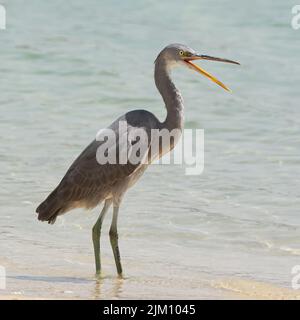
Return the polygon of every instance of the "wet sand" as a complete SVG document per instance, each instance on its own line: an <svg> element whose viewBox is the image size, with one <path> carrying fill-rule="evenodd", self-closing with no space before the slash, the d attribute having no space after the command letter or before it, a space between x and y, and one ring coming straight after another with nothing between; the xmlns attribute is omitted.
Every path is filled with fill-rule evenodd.
<svg viewBox="0 0 300 320"><path fill-rule="evenodd" d="M212 285L216 290L216 294L202 296L204 299L232 299L243 300L247 299L256 300L300 300L300 292L285 288L279 287L265 283L243 279L224 279L212 283ZM51 296L47 297L33 296L25 295L20 292L16 292L12 294L8 294L0 295L0 300L55 300L70 299L69 295L72 295L73 292L65 291L55 297ZM123 280L116 279L115 284L111 283L111 289L106 288L106 289L116 293L121 288ZM96 293L92 299L101 299L100 295L101 285L98 281L95 285L95 294L98 290L99 296ZM164 293L159 296L146 295L141 299L165 299ZM140 293L131 293L129 297L124 297L120 299L140 299ZM167 298L173 299L179 298L176 293L174 297L168 296ZM195 299L202 299L201 296L196 296ZM111 299L117 299L117 296L112 296ZM79 297L76 299L84 299Z"/></svg>
<svg viewBox="0 0 300 320"><path fill-rule="evenodd" d="M63 271L58 268L48 269L48 274L33 268L20 270L20 266L10 264L11 273L7 274L7 286L5 290L0 290L0 299L10 300L45 299L168 299L273 299L277 300L294 299L300 299L300 291L294 290L274 284L249 279L242 277L225 277L221 276L213 279L210 275L198 270L180 270L174 266L154 265L149 269L145 269L135 261L127 261L127 273L122 280L115 275L113 262L105 258L104 262L106 266L103 276L99 279L89 273L92 263L86 263L81 260L78 265L68 271Z"/></svg>

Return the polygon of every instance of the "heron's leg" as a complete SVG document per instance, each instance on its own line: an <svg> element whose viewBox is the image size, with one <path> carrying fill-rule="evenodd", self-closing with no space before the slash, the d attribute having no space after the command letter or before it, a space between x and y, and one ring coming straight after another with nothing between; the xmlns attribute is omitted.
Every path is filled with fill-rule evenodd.
<svg viewBox="0 0 300 320"><path fill-rule="evenodd" d="M113 211L113 215L112 222L109 233L110 237L110 240L114 256L117 270L119 276L123 275L122 274L122 268L120 259L120 255L118 243L117 221L118 218L119 206L114 205Z"/></svg>
<svg viewBox="0 0 300 320"><path fill-rule="evenodd" d="M94 250L95 258L96 270L96 274L100 274L101 269L100 254L100 242L101 228L103 220L112 202L109 198L108 200L106 200L103 208L92 230L92 235Z"/></svg>

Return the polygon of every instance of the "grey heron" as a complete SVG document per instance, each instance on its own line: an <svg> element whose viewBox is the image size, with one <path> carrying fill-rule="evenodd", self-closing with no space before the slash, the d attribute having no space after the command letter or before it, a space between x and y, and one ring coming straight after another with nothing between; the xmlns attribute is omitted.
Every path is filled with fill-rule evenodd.
<svg viewBox="0 0 300 320"><path fill-rule="evenodd" d="M97 160L97 150L103 142L95 139L84 150L72 164L59 184L37 208L38 219L53 224L57 217L75 208L93 208L104 201L103 208L92 230L92 237L95 257L96 273L100 274L101 269L100 254L100 236L102 222L109 208L113 204L113 215L109 235L118 274L122 276L122 269L118 241L117 223L120 204L125 193L141 176L147 168L149 163L140 162L132 163L127 159L127 163L106 163L100 164ZM145 157L149 152L151 141L151 130L156 129L160 130L165 129L170 130L177 129L181 132L183 128L183 102L181 94L172 81L170 71L177 65L185 66L196 71L205 76L226 90L230 91L223 83L191 61L196 60L207 60L238 64L236 61L197 54L192 48L179 44L171 44L164 48L156 58L154 76L156 86L163 99L167 112L166 119L162 123L150 111L140 110L130 111L120 117L108 127L116 133L117 139L114 147L118 147L123 142L118 131L118 125L121 121L125 121L127 125L127 134L141 129L145 131L148 137L148 148L145 152ZM165 152L159 151L158 158L164 153L173 149L177 141L174 140ZM126 143L131 147L134 141L127 138Z"/></svg>

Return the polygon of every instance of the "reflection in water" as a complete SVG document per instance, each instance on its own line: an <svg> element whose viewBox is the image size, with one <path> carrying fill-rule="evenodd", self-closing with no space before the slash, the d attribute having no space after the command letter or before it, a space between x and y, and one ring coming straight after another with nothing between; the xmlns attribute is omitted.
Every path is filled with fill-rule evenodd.
<svg viewBox="0 0 300 320"><path fill-rule="evenodd" d="M96 299L104 299L108 297L113 298L111 299L117 298L115 299L120 298L120 295L122 292L123 287L125 279L123 278L117 277L113 279L109 278L101 277L96 277L96 279L94 289L94 293L92 296ZM106 284L108 285L109 289L107 292L104 289L104 288ZM109 281L111 283L106 283Z"/></svg>
<svg viewBox="0 0 300 320"><path fill-rule="evenodd" d="M101 287L103 284L103 279L99 277L100 278L96 278L96 280L94 290L94 294L91 295L96 299L101 299Z"/></svg>
<svg viewBox="0 0 300 320"><path fill-rule="evenodd" d="M122 291L125 280L124 278L117 278L114 280L114 284L112 288L112 296L116 298L119 298L122 293Z"/></svg>

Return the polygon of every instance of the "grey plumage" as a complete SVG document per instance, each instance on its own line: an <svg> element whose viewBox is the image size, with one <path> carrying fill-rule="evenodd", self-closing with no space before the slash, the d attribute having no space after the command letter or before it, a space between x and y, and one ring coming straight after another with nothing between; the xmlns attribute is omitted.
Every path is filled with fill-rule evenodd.
<svg viewBox="0 0 300 320"><path fill-rule="evenodd" d="M101 165L97 162L96 155L98 147L104 142L93 140L72 164L59 184L46 200L40 204L37 210L39 220L54 223L57 216L77 207L92 209L108 197L120 198L123 193L123 187L129 182L128 179L135 171L137 174L147 166L139 164L133 164L128 161L126 164L105 164ZM117 125L120 120L125 120L132 131L136 128L144 128L149 136L152 128L160 128L161 124L153 114L145 110L136 110L127 113L115 121L109 128L113 128L117 133Z"/></svg>
<svg viewBox="0 0 300 320"><path fill-rule="evenodd" d="M110 238L118 273L122 273L118 243L117 220L120 203L125 192L130 187L142 176L148 165L142 162L132 163L128 157L126 163L106 164L100 165L97 160L97 150L103 142L94 139L72 164L59 184L49 196L40 204L36 210L39 220L54 223L57 217L74 208L92 208L104 201L104 207L93 229L93 239L96 267L96 272L100 273L101 268L100 257L100 236L102 222L111 204L113 204L113 216L110 231ZM117 137L116 144L111 147L118 151L124 142L121 138L123 133L118 132L118 125L122 120L127 123L126 148L132 148L135 142L128 137L141 129L146 133L148 139L144 143L146 147L141 155L148 158L151 150L151 129L166 129L170 131L177 128L181 134L183 126L183 101L180 93L171 79L170 70L177 65L183 65L204 75L225 89L229 90L225 85L202 69L191 63L191 60L201 59L237 63L230 60L198 55L194 50L186 46L178 44L172 44L162 50L155 61L154 77L156 86L164 101L167 112L166 120L162 123L150 112L143 110L137 110L129 112L119 118L108 127L115 132ZM167 148L160 146L155 157L159 158L174 147L179 138L180 134L173 138Z"/></svg>
<svg viewBox="0 0 300 320"><path fill-rule="evenodd" d="M134 173L140 175L140 171L144 171L147 166L138 164L134 165L129 162L125 165L119 164L109 164L99 165L96 159L96 152L101 142L94 140L86 148L73 163L59 184L43 203L37 208L38 219L44 221L51 223L55 222L57 216L63 214L76 207L93 208L107 198L112 197L120 198L125 191L124 188L128 183L128 178ZM154 75L156 85L164 100L167 111L167 115L166 120L162 123L150 112L143 110L137 110L131 111L122 116L109 126L117 133L118 124L120 120L125 120L131 129L144 128L147 132L149 144L151 141L151 129L157 129L166 128L170 130L183 127L183 102L180 93L176 88L170 77L170 69L179 62L178 51L183 50L194 52L192 49L182 45L174 44L166 47L158 56L155 62L155 70Z"/></svg>

